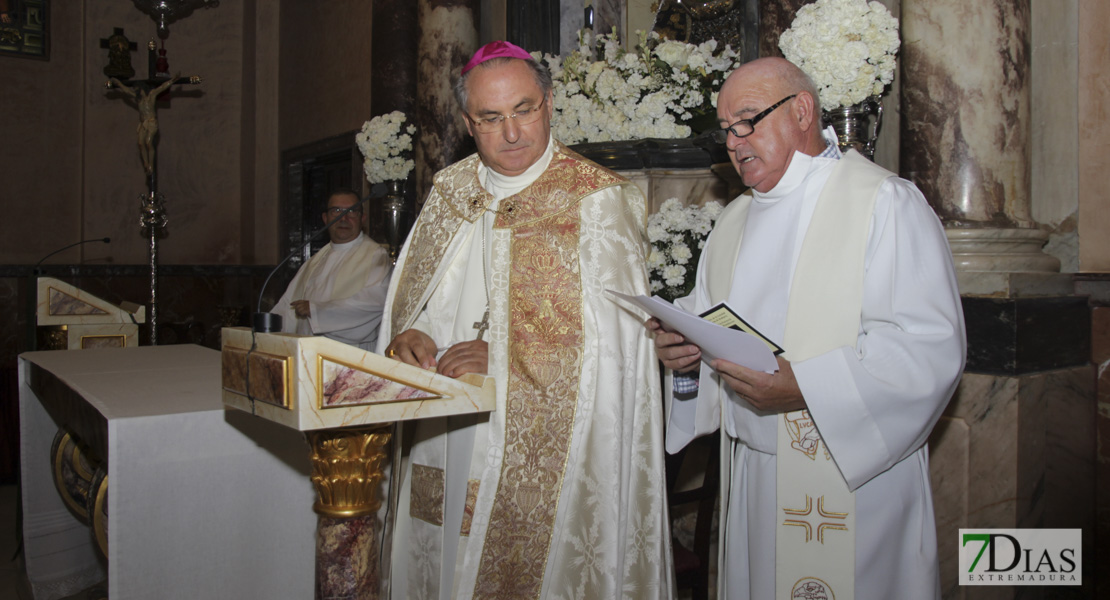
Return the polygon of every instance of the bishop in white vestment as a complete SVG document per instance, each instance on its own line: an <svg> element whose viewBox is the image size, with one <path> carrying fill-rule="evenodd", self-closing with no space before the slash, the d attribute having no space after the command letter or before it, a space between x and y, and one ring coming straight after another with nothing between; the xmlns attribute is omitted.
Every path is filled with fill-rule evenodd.
<svg viewBox="0 0 1110 600"><path fill-rule="evenodd" d="M283 332L304 335L320 335L367 350L375 350L392 265L386 250L361 232L362 211L358 196L344 190L331 195L323 219L326 223L346 209L355 207L328 228L331 241L310 258L299 270L271 311L281 316Z"/></svg>
<svg viewBox="0 0 1110 600"><path fill-rule="evenodd" d="M497 41L478 52L500 57L476 67L464 85L470 95L465 118L480 151L438 173L428 199L399 257L379 345L385 354L457 375L450 352L476 352L479 368L496 379L496 411L476 417L418 420L405 448L392 549L391 590L392 598L629 598L671 598L673 585L662 454L662 421L657 362L641 316L613 301L604 290L643 295L647 291L644 198L629 181L580 157L550 137L550 80L523 50ZM414 355L425 350L410 339L430 340L435 360Z"/></svg>
<svg viewBox="0 0 1110 600"><path fill-rule="evenodd" d="M955 389L964 364L965 340L960 300L944 229L916 187L851 152L841 157L830 129L822 139L812 85L786 60L766 59L740 67L722 89L717 107L734 164L753 192L730 203L714 227L699 266L696 290L678 304L695 314L725 300L752 326L785 349L776 375L739 372L719 362L701 365L695 400L669 399L667 448L674 452L696 437L723 427L722 553L719 597L731 600L789 598L800 590L824 587L836 596L860 599L939 598L935 527L925 441ZM826 463L842 490L826 493L781 464L784 451L806 464ZM697 366L701 353L656 328L659 353L665 363ZM768 400L790 374L805 405L781 410ZM784 539L797 549L828 547L848 549L807 563L775 549ZM804 488L808 493L782 498L784 483ZM829 566L850 572L813 576ZM842 510L828 498L848 498ZM739 374L740 384L723 373Z"/></svg>

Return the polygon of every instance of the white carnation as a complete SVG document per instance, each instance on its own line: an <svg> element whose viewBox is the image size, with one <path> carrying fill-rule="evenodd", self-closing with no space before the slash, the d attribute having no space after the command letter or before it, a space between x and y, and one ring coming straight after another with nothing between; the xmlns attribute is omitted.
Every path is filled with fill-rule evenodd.
<svg viewBox="0 0 1110 600"><path fill-rule="evenodd" d="M871 96L881 94L886 85L893 80L896 53L899 47L898 22L881 3L862 0L817 0L800 8L790 28L780 36L779 45L783 55L809 75L817 86L822 107L828 109L856 104Z"/></svg>
<svg viewBox="0 0 1110 600"><path fill-rule="evenodd" d="M665 268L664 268L662 273L664 282L667 286L676 287L683 285L684 283L686 271L685 267L678 265L671 265Z"/></svg>
<svg viewBox="0 0 1110 600"><path fill-rule="evenodd" d="M405 126L406 116L400 110L373 118L364 124L361 130L356 136L356 143L364 157L363 169L369 183L378 183L391 180L405 180L414 167L414 162L406 157L412 152L412 137L416 130L414 125Z"/></svg>
<svg viewBox="0 0 1110 600"><path fill-rule="evenodd" d="M556 138L568 144L648 138L685 138L692 133L687 121L698 115L715 114L716 91L726 75L738 65L738 54L726 45L721 49L713 39L698 46L661 38L656 32L637 32L640 43L635 51L625 51L614 33L593 37L588 31L579 32L579 48L564 57L542 56L553 75L555 101L552 128Z"/></svg>

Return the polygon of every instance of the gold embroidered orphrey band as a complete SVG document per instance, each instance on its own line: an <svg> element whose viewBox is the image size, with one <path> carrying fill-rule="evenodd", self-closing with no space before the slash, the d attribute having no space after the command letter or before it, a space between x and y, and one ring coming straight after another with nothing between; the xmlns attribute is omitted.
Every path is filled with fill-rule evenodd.
<svg viewBox="0 0 1110 600"><path fill-rule="evenodd" d="M855 516L855 500L820 436L807 409L784 414L778 418L777 489L779 510L776 537L776 597L780 599L809 598L848 599L854 598Z"/></svg>
<svg viewBox="0 0 1110 600"><path fill-rule="evenodd" d="M583 292L579 264L580 230L580 200L593 192L628 182L616 174L585 161L558 143L549 168L525 190L507 199L514 210L499 211L493 228L510 230L509 325L512 337L505 394L505 456L514 458L502 462L479 564L474 593L477 598L534 598L540 595L570 446L578 395L584 337L581 297ZM477 156L473 156L440 173L410 245L397 290L391 324L395 333L410 325L430 294L430 285L441 275L447 250L464 222L474 223L493 199L477 181ZM435 509L435 498L418 499L418 488L443 490L439 473L413 473L412 514L431 522L442 521L442 508ZM473 509L464 518L464 530L468 530Z"/></svg>

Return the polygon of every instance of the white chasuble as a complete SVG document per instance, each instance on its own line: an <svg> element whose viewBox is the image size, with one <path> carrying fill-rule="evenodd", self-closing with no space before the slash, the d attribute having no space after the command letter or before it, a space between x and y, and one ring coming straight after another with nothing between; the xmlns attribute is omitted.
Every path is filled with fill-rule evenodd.
<svg viewBox="0 0 1110 600"><path fill-rule="evenodd" d="M441 350L475 337L489 295L489 370L497 382L497 410L479 418L418 420L402 474L393 545L391 584L394 598L671 598L673 585L662 454L662 427L656 358L642 318L607 298L605 288L639 295L647 292L643 198L628 181L552 143L537 172L526 182L486 172L475 155L441 172L398 261L379 347L384 347L394 335L414 326L429 334Z"/></svg>
<svg viewBox="0 0 1110 600"><path fill-rule="evenodd" d="M958 382L964 355L962 312L944 229L917 189L850 152L842 160L795 155L783 179L769 193L738 198L727 207L714 229L700 264L696 292L678 303L696 313L725 298L747 321L785 349L809 410L784 415L758 412L703 366L697 400L669 400L668 451L676 451L692 438L722 427L722 536L720 599L770 599L815 592L823 582L830 598L933 598L938 596L935 530L924 442ZM812 489L811 477L782 462L789 452L803 465L822 465L824 476L833 476L847 495ZM807 569L811 564L835 573L852 568L851 592ZM821 558L821 546L838 544L837 537L851 537L852 557Z"/></svg>

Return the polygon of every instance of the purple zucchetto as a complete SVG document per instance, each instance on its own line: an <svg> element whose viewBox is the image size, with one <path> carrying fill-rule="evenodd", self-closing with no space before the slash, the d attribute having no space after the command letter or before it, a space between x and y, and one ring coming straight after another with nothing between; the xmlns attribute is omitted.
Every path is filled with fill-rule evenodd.
<svg viewBox="0 0 1110 600"><path fill-rule="evenodd" d="M478 49L465 66L461 69L461 74L465 74L479 64L495 58L503 57L514 58L525 60L532 60L533 58L527 51L520 47L511 43L504 41L495 41L487 44Z"/></svg>

